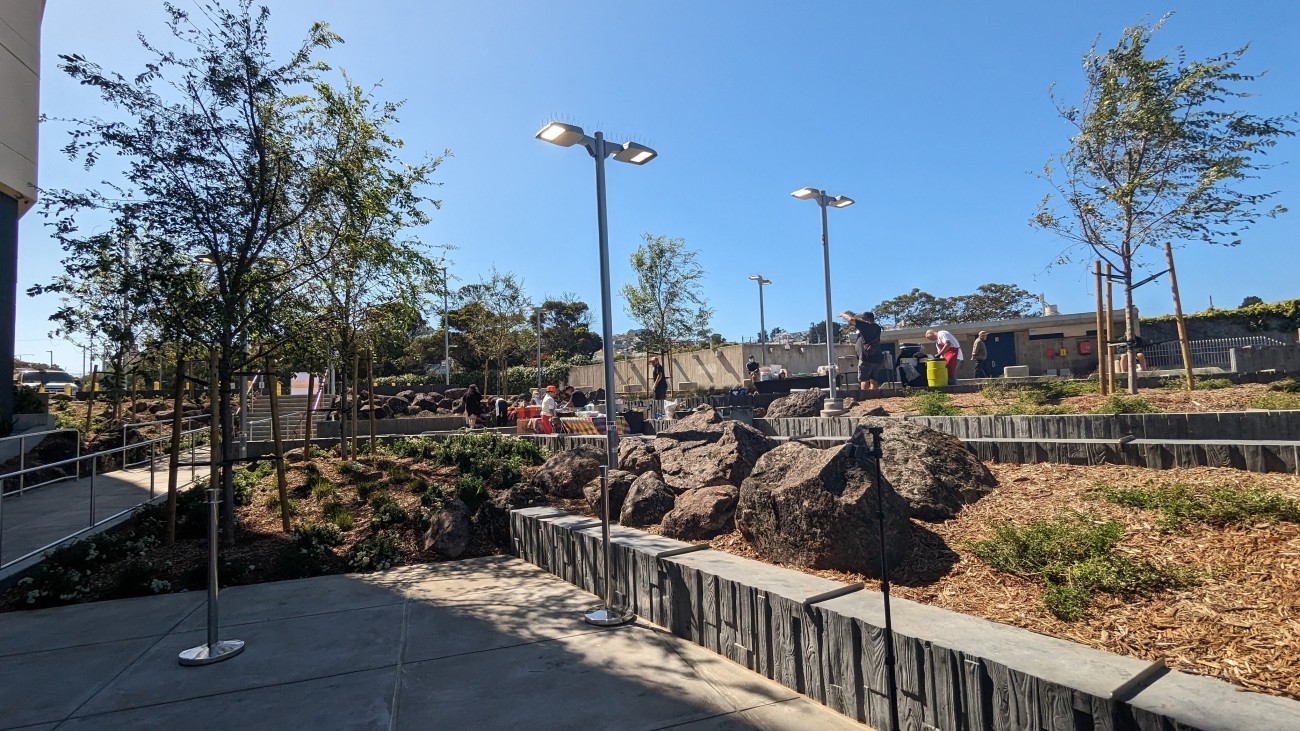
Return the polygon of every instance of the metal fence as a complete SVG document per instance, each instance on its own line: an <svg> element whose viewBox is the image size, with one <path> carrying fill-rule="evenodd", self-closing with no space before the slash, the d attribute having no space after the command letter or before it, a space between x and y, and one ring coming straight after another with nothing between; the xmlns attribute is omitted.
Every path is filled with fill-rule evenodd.
<svg viewBox="0 0 1300 731"><path fill-rule="evenodd" d="M49 470L70 470L72 475L4 492L0 487L0 570L44 552L131 512L159 497L156 484L159 461L168 454L171 434L161 437L99 452L78 455L68 459L26 468L3 474L3 479L18 478L21 485L29 474ZM85 526L60 535L52 533L47 538L41 538L42 545L12 558L4 558L5 510L24 498L36 488L67 479L78 480L70 487L75 491L58 512L73 513L89 509ZM149 486L148 497L105 516L98 515L97 479L105 472L100 465L115 465L114 455L121 454L120 460L124 464L130 462L132 451L136 454L148 454ZM191 430L182 432L182 437L188 437L188 444L183 443L182 448L189 451L190 479L182 485L194 483L198 476L195 466L198 437L208 432L206 426ZM42 513L40 518L43 523L53 516ZM13 529L25 529L30 526L12 525ZM163 464L164 488L167 466ZM120 471L128 471L125 466Z"/></svg>
<svg viewBox="0 0 1300 731"><path fill-rule="evenodd" d="M1233 348L1248 347L1283 346L1288 343L1268 336L1250 336L1246 337L1196 340L1188 341L1193 367L1219 367L1227 370L1230 366L1230 358L1229 351ZM1143 347L1148 369L1154 370L1183 368L1184 364L1179 342L1171 341Z"/></svg>

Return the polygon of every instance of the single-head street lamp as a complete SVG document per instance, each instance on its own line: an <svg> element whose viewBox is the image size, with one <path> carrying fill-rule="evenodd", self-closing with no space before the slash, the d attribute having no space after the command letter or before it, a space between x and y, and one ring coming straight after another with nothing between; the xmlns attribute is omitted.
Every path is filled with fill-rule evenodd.
<svg viewBox="0 0 1300 731"><path fill-rule="evenodd" d="M827 362L829 382L829 394L822 411L822 416L837 416L843 413L842 403L837 396L836 382L837 371L832 332L831 285L826 207L845 208L854 204L853 199L843 196L829 197L824 190L806 187L795 191L790 195L803 200L814 200L819 205L821 212L823 255L824 263L826 317L825 321L827 354Z"/></svg>
<svg viewBox="0 0 1300 731"><path fill-rule="evenodd" d="M443 277L443 313L442 324L444 332L444 360L445 382L449 387L451 382L450 375L449 338L448 297L449 289L448 268L445 266L440 267Z"/></svg>
<svg viewBox="0 0 1300 731"><path fill-rule="evenodd" d="M761 363L767 365L767 334L765 326L763 291L763 286L771 284L770 280L766 279L760 274L753 274L748 277L749 280L756 281L758 285L760 313L760 327Z"/></svg>
<svg viewBox="0 0 1300 731"><path fill-rule="evenodd" d="M589 136L577 125L552 122L535 134L537 139L565 147L581 144L595 160L602 322L602 346L605 395L605 416L607 469L617 467L617 415L615 409L613 332L605 184L605 159L611 155L618 161L642 166L658 155L653 149L633 142L619 144L606 141L602 131ZM586 621L592 624L605 626L625 624L635 619L635 614L614 607L612 583L610 579L609 516L608 483L605 479L602 490L602 534L604 562L604 606L585 614Z"/></svg>
<svg viewBox="0 0 1300 731"><path fill-rule="evenodd" d="M544 310L542 307L534 307L533 309L536 320L537 344L537 356L536 360L537 378L537 386L540 394L543 386L542 379L542 314Z"/></svg>

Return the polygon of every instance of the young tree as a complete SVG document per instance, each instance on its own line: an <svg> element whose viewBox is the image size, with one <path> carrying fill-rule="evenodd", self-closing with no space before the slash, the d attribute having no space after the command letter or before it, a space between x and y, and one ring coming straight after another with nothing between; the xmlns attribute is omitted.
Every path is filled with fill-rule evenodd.
<svg viewBox="0 0 1300 731"><path fill-rule="evenodd" d="M698 262L698 252L686 249L685 240L644 233L642 244L632 253L630 260L637 279L636 284L626 283L621 291L625 301L625 313L641 325L639 344L646 353L665 353L679 342L696 341L702 333L707 333L712 312L702 291L704 271Z"/></svg>
<svg viewBox="0 0 1300 731"><path fill-rule="evenodd" d="M462 287L456 295L463 304L454 315L452 322L461 331L468 346L484 363L484 393L489 393L488 376L490 366L495 362L498 372L497 386L503 392L507 383L506 373L511 357L525 349L534 336L529 326L532 307L523 292L521 280L511 273L501 274L493 267L490 278Z"/></svg>
<svg viewBox="0 0 1300 731"><path fill-rule="evenodd" d="M879 323L891 325L895 327L927 327L946 320L951 317L955 309L953 301L946 298L938 298L917 288L913 288L910 292L879 303L872 310Z"/></svg>
<svg viewBox="0 0 1300 731"><path fill-rule="evenodd" d="M1115 267L1123 280L1126 340L1134 346L1136 321L1132 304L1133 271L1143 252L1171 240L1195 240L1232 246L1240 243L1240 233L1260 218L1283 212L1282 207L1263 208L1273 192L1244 192L1236 187L1266 166L1258 160L1282 136L1292 135L1295 116L1260 117L1228 107L1230 102L1250 95L1240 88L1258 77L1235 70L1247 47L1201 60L1188 61L1181 47L1171 57L1148 57L1148 44L1164 19L1152 25L1140 24L1127 29L1115 47L1099 54L1096 44L1083 56L1086 88L1081 106L1057 106L1061 115L1075 129L1069 150L1046 163L1042 176L1055 190L1043 198L1030 224L1057 234L1074 246L1085 247ZM1128 391L1136 394L1136 359L1129 358ZM1065 204L1061 214L1053 203Z"/></svg>
<svg viewBox="0 0 1300 731"><path fill-rule="evenodd" d="M251 0L241 0L234 10L210 3L197 21L175 5L164 4L175 50L166 50L140 38L152 58L141 74L130 77L108 71L79 55L62 55L60 67L74 79L97 90L105 104L118 110L113 119L95 116L75 120L65 153L89 167L106 156L123 165L122 182L86 191L48 191L44 200L58 240L72 258L94 243L77 228L95 219L95 212L147 226L149 243L135 267L145 289L167 290L164 282L202 267L203 286L194 294L208 301L210 317L193 324L205 326L197 338L217 351L224 536L228 544L234 540L233 468L235 459L232 380L235 372L262 361L256 345L284 338L285 299L297 296L302 258L298 236L302 222L340 187L354 137L312 104L313 87L327 67L315 60L315 54L340 40L324 23L313 24L302 44L285 60L273 59L267 29L268 11L250 12Z"/></svg>

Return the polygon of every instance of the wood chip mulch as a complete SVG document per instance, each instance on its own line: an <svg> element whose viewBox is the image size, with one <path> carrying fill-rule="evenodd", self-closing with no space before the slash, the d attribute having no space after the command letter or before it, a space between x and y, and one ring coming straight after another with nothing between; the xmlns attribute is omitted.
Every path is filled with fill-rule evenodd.
<svg viewBox="0 0 1300 731"><path fill-rule="evenodd" d="M1110 652L1151 660L1162 659L1174 669L1220 678L1254 691L1300 699L1300 524L1282 523L1223 529L1189 522L1172 533L1156 528L1157 513L1109 504L1096 494L1096 483L1120 486L1180 482L1202 485L1258 486L1300 499L1300 478L1292 475L1248 473L1229 469L1205 468L1158 471L1122 466L1089 467L1041 464L1037 465L989 465L1001 483L994 491L947 523L917 523L912 555L894 571L892 593L898 596L1073 641ZM1084 618L1075 622L1060 621L1046 610L1041 599L1043 585L990 569L964 547L970 542L990 536L989 521L1009 519L1018 522L1049 518L1067 506L1124 524L1128 530L1118 549L1140 558L1196 569L1202 581L1188 589L1133 601L1100 594ZM710 541L710 547L762 561L736 531ZM878 580L858 574L787 567L839 581L877 586Z"/></svg>

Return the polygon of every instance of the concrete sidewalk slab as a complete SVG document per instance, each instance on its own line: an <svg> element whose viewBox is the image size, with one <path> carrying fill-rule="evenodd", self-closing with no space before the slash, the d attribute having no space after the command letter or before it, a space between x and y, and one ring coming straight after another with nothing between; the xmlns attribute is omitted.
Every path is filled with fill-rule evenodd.
<svg viewBox="0 0 1300 731"><path fill-rule="evenodd" d="M644 623L620 628L596 628L581 619L598 599L523 561L508 556L400 568L379 574L336 576L233 588L222 592L222 638L247 641L245 653L209 667L180 667L177 653L205 641L203 594L189 593L0 615L0 718L0 728L133 729L215 728L418 729L859 729L863 727L717 655Z"/></svg>

